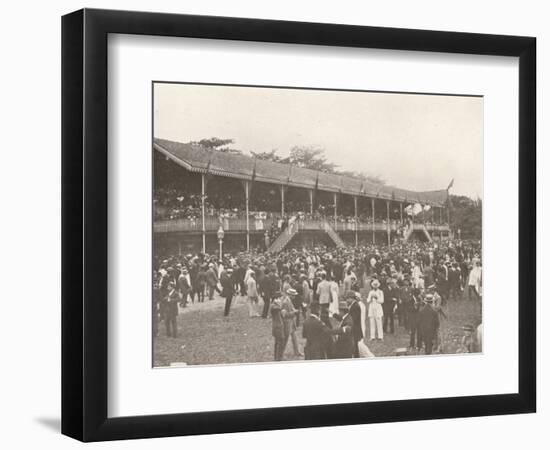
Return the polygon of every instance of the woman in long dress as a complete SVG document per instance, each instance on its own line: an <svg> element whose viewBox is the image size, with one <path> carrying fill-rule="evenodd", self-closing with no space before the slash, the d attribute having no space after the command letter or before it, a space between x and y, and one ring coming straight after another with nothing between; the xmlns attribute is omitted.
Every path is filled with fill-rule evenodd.
<svg viewBox="0 0 550 450"><path fill-rule="evenodd" d="M257 308L258 302L258 295L257 284L255 278L255 272L250 272L247 281L247 294L249 306L249 317L259 317L260 315Z"/></svg>

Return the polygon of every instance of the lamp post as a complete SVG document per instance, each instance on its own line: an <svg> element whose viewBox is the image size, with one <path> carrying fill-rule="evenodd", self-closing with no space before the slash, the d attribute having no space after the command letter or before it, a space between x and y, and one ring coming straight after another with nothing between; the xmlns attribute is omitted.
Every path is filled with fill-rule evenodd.
<svg viewBox="0 0 550 450"><path fill-rule="evenodd" d="M219 260L222 260L223 258L223 248L224 230L221 224L217 232L217 235L219 243Z"/></svg>

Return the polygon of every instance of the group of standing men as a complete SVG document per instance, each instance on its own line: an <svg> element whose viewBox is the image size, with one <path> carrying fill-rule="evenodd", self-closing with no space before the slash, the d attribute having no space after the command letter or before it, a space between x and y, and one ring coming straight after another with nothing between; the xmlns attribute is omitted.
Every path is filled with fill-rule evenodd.
<svg viewBox="0 0 550 450"><path fill-rule="evenodd" d="M154 333L157 333L157 322L159 318L165 321L168 336L176 336L178 304L183 307L189 302L203 302L206 294L210 300L216 291L225 299L224 316L229 316L236 295L246 296L250 317L271 318L274 341L274 360L282 360L288 339L292 341L295 358L302 355L296 335L300 326L306 342L303 352L306 359L341 358L357 357L369 351L365 343L368 325L371 340L382 340L385 333L394 333L396 325L404 327L410 335L410 348L418 352L420 348L429 355L438 344L438 331L446 302L462 299L465 289L470 299L481 303L481 260L479 243L473 242L450 241L437 244L415 242L394 246L390 249L374 245L347 248L329 249L325 247L287 250L276 255L252 252L226 255L222 260L203 254L171 257L158 261L158 268L155 272Z"/></svg>

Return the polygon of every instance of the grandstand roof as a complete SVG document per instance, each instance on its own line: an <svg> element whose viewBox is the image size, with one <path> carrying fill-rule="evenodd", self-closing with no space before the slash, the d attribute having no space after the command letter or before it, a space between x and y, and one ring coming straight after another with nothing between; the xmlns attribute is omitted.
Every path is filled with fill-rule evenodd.
<svg viewBox="0 0 550 450"><path fill-rule="evenodd" d="M287 164L258 159L250 156L208 150L198 145L177 142L155 138L153 145L154 149L160 152L178 164L191 172L208 173L219 176L284 185L355 195L415 203L428 204L434 206L444 206L448 195L446 189L422 192L406 190L391 186L372 183L359 178L342 175L332 174Z"/></svg>

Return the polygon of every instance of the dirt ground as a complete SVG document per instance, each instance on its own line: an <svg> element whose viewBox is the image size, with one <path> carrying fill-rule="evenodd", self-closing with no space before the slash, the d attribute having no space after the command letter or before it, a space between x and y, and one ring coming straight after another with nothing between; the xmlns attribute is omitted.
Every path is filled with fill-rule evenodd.
<svg viewBox="0 0 550 450"><path fill-rule="evenodd" d="M173 363L184 363L188 365L204 365L249 363L273 361L273 339L271 335L271 319L249 318L246 297L235 297L229 317L223 317L224 299L216 295L214 300L191 304L181 309L177 319L178 327L178 338L166 337L164 322L159 323L158 336L154 338L153 363L155 367L169 365ZM456 353L460 340L463 335L462 326L469 324L477 326L481 320L479 304L464 298L458 301L449 302L444 309L447 316L441 323L441 334L444 353ZM396 349L408 347L409 335L403 327L396 325L395 334L385 334L383 341L365 341L375 357L394 356ZM304 359L294 357L290 340L286 348L284 360ZM302 353L305 341L302 337L301 325L297 332Z"/></svg>

